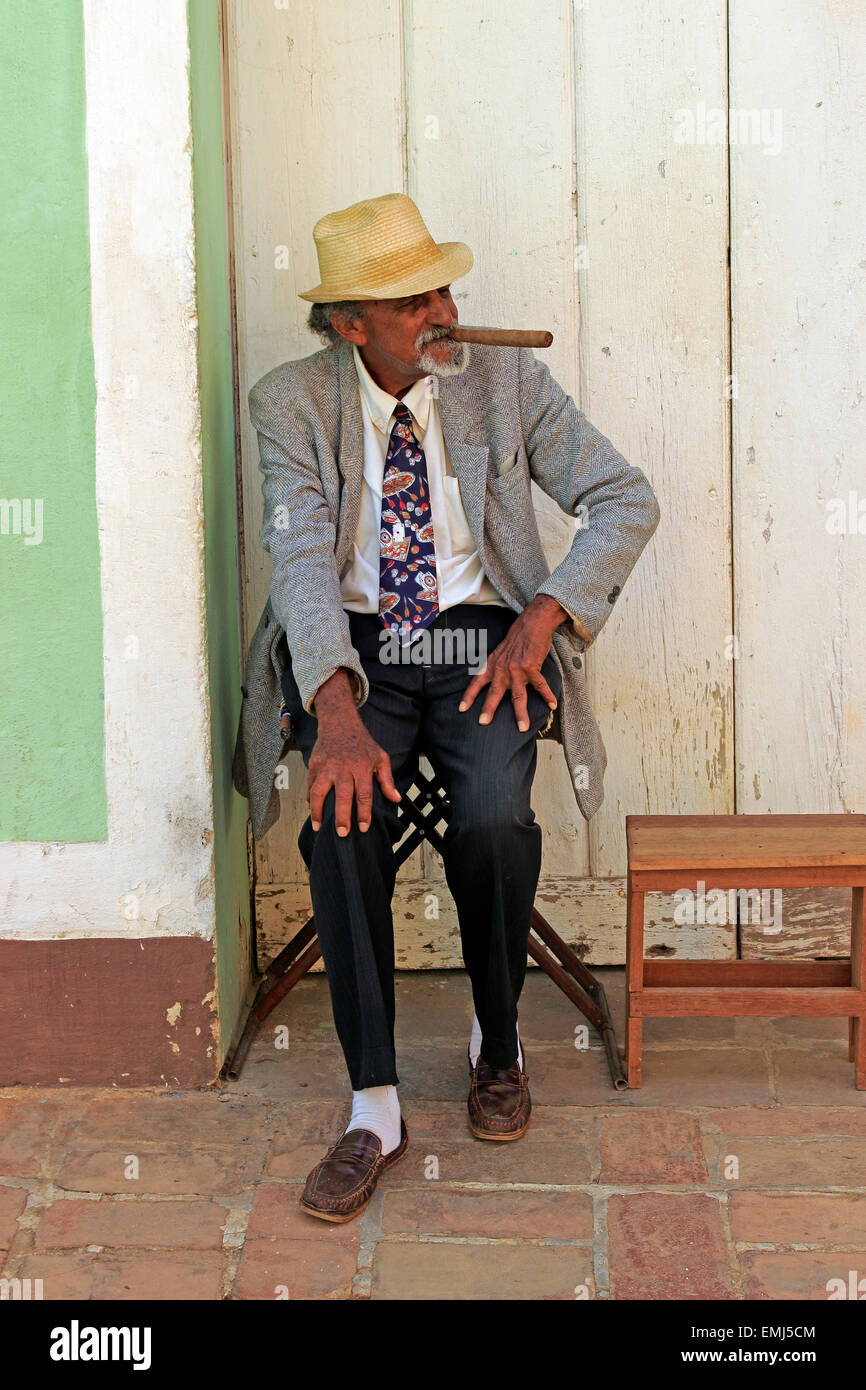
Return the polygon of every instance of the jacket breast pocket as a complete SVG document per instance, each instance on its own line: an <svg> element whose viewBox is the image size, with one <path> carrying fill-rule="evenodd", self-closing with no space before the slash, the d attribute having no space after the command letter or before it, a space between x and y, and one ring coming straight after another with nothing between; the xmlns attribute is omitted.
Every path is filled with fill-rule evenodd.
<svg viewBox="0 0 866 1390"><path fill-rule="evenodd" d="M510 456L501 461L490 474L488 478L488 486L493 494L500 495L516 485L521 480L527 481L528 461L524 448L520 447Z"/></svg>

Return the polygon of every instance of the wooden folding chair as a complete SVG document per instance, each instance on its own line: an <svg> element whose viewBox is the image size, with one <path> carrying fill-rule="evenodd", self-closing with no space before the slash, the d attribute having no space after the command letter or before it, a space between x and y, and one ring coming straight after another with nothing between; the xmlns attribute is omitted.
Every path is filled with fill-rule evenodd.
<svg viewBox="0 0 866 1390"><path fill-rule="evenodd" d="M598 1031L604 1046L613 1086L619 1091L628 1087L603 986L537 910L533 908L528 953ZM316 935L315 922L312 916L268 966L259 984L246 1023L223 1064L222 1075L233 1080L238 1078L257 1029L274 1008L319 959L321 951ZM398 868L425 839L441 854L444 840L438 825L448 820L449 801L441 783L420 771L396 808L403 832L394 849Z"/></svg>

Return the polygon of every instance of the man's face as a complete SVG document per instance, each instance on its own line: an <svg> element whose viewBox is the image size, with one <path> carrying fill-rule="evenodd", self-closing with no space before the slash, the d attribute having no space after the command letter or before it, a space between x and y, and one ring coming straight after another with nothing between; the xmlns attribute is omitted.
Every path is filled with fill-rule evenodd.
<svg viewBox="0 0 866 1390"><path fill-rule="evenodd" d="M458 313L448 285L437 289L406 298L373 300L365 303L363 318L348 321L335 315L335 324L347 339L358 345L367 364L410 381L429 374L452 375L462 371L468 360L468 345L456 343L446 335L458 319Z"/></svg>

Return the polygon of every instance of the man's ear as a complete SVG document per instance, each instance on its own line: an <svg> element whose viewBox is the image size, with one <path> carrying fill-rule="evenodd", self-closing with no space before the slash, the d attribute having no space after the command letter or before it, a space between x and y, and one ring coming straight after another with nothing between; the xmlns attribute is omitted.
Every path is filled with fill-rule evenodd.
<svg viewBox="0 0 866 1390"><path fill-rule="evenodd" d="M333 314L331 320L332 326L342 337L359 346L366 345L368 337L362 316L350 316L340 311Z"/></svg>

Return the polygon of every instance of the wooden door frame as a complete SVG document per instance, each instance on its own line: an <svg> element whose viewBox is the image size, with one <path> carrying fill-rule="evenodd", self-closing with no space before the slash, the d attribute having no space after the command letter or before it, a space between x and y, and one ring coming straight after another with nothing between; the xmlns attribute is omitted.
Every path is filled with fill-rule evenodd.
<svg viewBox="0 0 866 1390"><path fill-rule="evenodd" d="M239 635L242 671L245 664L248 647L248 624L245 600L246 553L241 440L241 414L234 206L229 41L230 28L227 12L228 0L218 0L218 20L220 71L223 161L224 177L227 266L234 428L234 444L237 545L236 551ZM260 973L261 965L258 959L257 880L256 855L251 820L247 815L247 857L249 882L250 958L254 972Z"/></svg>

